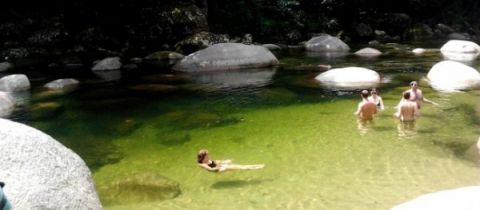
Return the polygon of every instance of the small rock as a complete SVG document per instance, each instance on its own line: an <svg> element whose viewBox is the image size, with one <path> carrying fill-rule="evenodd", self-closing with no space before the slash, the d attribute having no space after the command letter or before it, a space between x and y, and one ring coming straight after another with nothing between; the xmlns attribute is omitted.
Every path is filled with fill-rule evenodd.
<svg viewBox="0 0 480 210"><path fill-rule="evenodd" d="M92 68L93 71L100 71L113 70L117 70L121 68L122 64L119 57L109 57L111 58L106 58L102 60L95 64Z"/></svg>
<svg viewBox="0 0 480 210"><path fill-rule="evenodd" d="M14 65L8 62L3 62L1 63L0 64L0 72L4 72L9 70L13 68L14 66Z"/></svg>

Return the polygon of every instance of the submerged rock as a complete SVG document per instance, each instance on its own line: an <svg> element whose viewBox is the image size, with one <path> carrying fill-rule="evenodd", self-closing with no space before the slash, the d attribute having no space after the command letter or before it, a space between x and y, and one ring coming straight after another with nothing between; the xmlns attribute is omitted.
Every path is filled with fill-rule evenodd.
<svg viewBox="0 0 480 210"><path fill-rule="evenodd" d="M326 85L330 86L339 87L347 87L358 88L363 87L367 88L377 86L380 82L380 75L375 71L366 68L358 67L348 67L344 68L338 68L332 69L322 73L315 77L315 79L321 82Z"/></svg>
<svg viewBox="0 0 480 210"><path fill-rule="evenodd" d="M176 182L160 175L153 173L144 173L140 174L137 174L127 177L115 180L105 184L99 188L99 192L102 196L102 202L107 205L110 204L127 204L143 202L162 201L162 200L173 199L181 194L181 190L179 184Z"/></svg>
<svg viewBox="0 0 480 210"><path fill-rule="evenodd" d="M348 52L351 48L345 43L341 40L336 37L335 37L328 35L322 35L320 36L314 37L305 43L305 48L309 51L333 52Z"/></svg>
<svg viewBox="0 0 480 210"><path fill-rule="evenodd" d="M11 92L29 90L30 88L30 82L26 75L22 74L15 74L13 75L5 76L0 79L0 91L7 91Z"/></svg>
<svg viewBox="0 0 480 210"><path fill-rule="evenodd" d="M49 136L40 131L25 125L7 120L0 119L0 146L2 149L2 154L0 160L2 164L2 170L0 170L0 176L7 185L4 190L15 209L84 209L101 210L102 206L97 195L90 171L82 159L76 154Z"/></svg>
<svg viewBox="0 0 480 210"><path fill-rule="evenodd" d="M447 59L463 61L470 61L476 59L480 54L480 46L475 43L470 41L456 40L451 40L442 46L440 50L444 57Z"/></svg>
<svg viewBox="0 0 480 210"><path fill-rule="evenodd" d="M480 194L480 186L468 186L470 187L465 187L441 191L422 195L412 200L396 206L389 210L455 210L472 210L479 209L480 205L480 199L478 199Z"/></svg>
<svg viewBox="0 0 480 210"><path fill-rule="evenodd" d="M418 55L422 54L426 52L426 49L420 48L416 48L412 50L412 54L413 52L414 54Z"/></svg>
<svg viewBox="0 0 480 210"><path fill-rule="evenodd" d="M54 117L61 113L63 110L63 106L57 103L53 102L45 102L41 103L38 103L31 106L28 110L29 115L32 120L36 120L49 119Z"/></svg>
<svg viewBox="0 0 480 210"><path fill-rule="evenodd" d="M174 70L188 72L197 72L221 70L267 67L278 63L277 58L267 49L261 46L247 45L236 43L223 43L214 45L206 49L198 51L185 57L173 67Z"/></svg>
<svg viewBox="0 0 480 210"><path fill-rule="evenodd" d="M4 92L0 91L0 117L2 117L8 115L12 113L15 107L15 100L8 92Z"/></svg>
<svg viewBox="0 0 480 210"><path fill-rule="evenodd" d="M462 63L453 61L443 61L434 65L430 70L427 75L427 79L429 80L430 84L434 89L448 91L461 90L473 88L480 87L480 73L475 69Z"/></svg>
<svg viewBox="0 0 480 210"><path fill-rule="evenodd" d="M43 86L51 90L63 92L69 92L74 90L78 87L79 83L79 81L75 79L69 78L65 79L59 79L49 82Z"/></svg>

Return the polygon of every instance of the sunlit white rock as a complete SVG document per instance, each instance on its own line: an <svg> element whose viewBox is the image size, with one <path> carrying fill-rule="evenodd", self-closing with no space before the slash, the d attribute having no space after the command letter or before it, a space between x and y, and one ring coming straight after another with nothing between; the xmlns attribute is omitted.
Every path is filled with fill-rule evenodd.
<svg viewBox="0 0 480 210"><path fill-rule="evenodd" d="M451 91L469 89L473 88L480 87L480 73L475 69L462 63L454 61L441 61L433 66L430 70L427 75L427 79L429 80L431 86L435 89L445 91Z"/></svg>
<svg viewBox="0 0 480 210"><path fill-rule="evenodd" d="M480 46L475 43L470 41L458 40L451 40L444 44L440 50L443 55L446 59L462 61L470 61L476 59L480 54Z"/></svg>
<svg viewBox="0 0 480 210"><path fill-rule="evenodd" d="M329 70L318 75L315 79L321 82L326 85L330 86L339 87L357 87L359 88L364 87L366 88L375 86L380 83L380 75L376 71L365 68L359 67L347 67L345 68L337 68Z"/></svg>
<svg viewBox="0 0 480 210"><path fill-rule="evenodd" d="M425 53L426 51L426 49L422 48L416 48L412 50L413 53L418 55L421 54Z"/></svg>
<svg viewBox="0 0 480 210"><path fill-rule="evenodd" d="M0 81L0 91L6 91L11 92L29 90L30 88L30 82L26 75L22 74L16 74L12 75L9 75L1 78Z"/></svg>
<svg viewBox="0 0 480 210"><path fill-rule="evenodd" d="M122 66L122 64L119 57L110 57L102 60L97 63L92 67L92 71L102 71L113 70L117 70L121 68Z"/></svg>
<svg viewBox="0 0 480 210"><path fill-rule="evenodd" d="M389 210L476 210L480 209L480 186L470 186L461 188L446 190L422 195L410 201L403 203L392 208Z"/></svg>
<svg viewBox="0 0 480 210"><path fill-rule="evenodd" d="M366 57L374 57L379 56L383 53L382 52L376 49L368 47L364 48L355 52L354 54L359 56Z"/></svg>
<svg viewBox="0 0 480 210"><path fill-rule="evenodd" d="M2 117L11 114L11 113L14 109L15 105L15 100L8 92L4 92L0 91L0 117Z"/></svg>

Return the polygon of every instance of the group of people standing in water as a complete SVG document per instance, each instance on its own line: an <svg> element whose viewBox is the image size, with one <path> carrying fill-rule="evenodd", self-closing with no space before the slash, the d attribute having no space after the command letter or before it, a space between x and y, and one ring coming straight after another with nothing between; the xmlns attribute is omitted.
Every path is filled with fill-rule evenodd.
<svg viewBox="0 0 480 210"><path fill-rule="evenodd" d="M414 122L419 116L419 111L423 102L433 104L437 104L434 102L429 100L424 97L422 91L418 89L418 85L416 81L412 81L410 84L410 89L403 92L402 97L398 105L394 108L398 109L393 115L403 122ZM255 170L264 168L265 164L243 165L233 164L231 160L211 160L206 149L201 149L197 155L197 164L204 169L211 172L219 172L239 170ZM362 90L360 96L361 94L362 101L358 104L358 108L354 114L358 116L362 120L372 120L376 113L380 110L384 110L385 108L382 98L378 94L376 89L372 88L370 92L367 90Z"/></svg>
<svg viewBox="0 0 480 210"><path fill-rule="evenodd" d="M403 122L408 122L415 121L419 116L419 111L423 102L433 104L437 104L434 102L429 100L424 97L422 91L418 87L417 81L411 81L410 84L410 89L403 92L402 97L398 105L395 107L397 110L394 116L398 118ZM363 120L372 120L375 114L380 110L385 109L382 98L378 96L375 87L370 92L370 96L368 90L362 90L360 96L361 94L362 101L358 105L357 111L353 113Z"/></svg>

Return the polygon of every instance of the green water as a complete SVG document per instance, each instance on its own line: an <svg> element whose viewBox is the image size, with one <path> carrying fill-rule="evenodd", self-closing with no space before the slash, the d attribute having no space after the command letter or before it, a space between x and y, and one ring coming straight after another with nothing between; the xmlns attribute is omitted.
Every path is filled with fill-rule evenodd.
<svg viewBox="0 0 480 210"><path fill-rule="evenodd" d="M415 125L404 125L392 116L402 91L407 89L409 80L421 79L433 64L441 60L439 55L414 56L391 49L386 55L377 59L362 59L354 57L332 58L311 57L301 54L278 55L283 65L274 69L250 71L246 74L235 75L235 78L247 78L242 82L214 74L202 77L183 75L167 80L163 76L151 75L106 84L91 82L78 91L67 96L43 97L35 91L28 106L45 101L53 101L64 105L64 111L50 119L30 120L20 114L15 117L51 135L79 154L91 168L95 182L105 209L347 209L386 209L422 194L445 189L480 184L480 169L473 159L471 149L480 134L477 109L480 94L477 90L445 94L433 90L425 83L420 84L426 98L437 102L440 106L424 105L421 110L421 116ZM312 65L329 64L334 67L359 66L377 70L386 80L378 89L386 107L371 124L360 124L353 114L359 101L358 90L336 90L323 87L312 79L321 72ZM265 163L263 170L230 172L215 174L200 169L195 162L197 151L206 147L213 159L230 159L239 164ZM130 87L145 83L171 85L167 90L141 90Z"/></svg>

